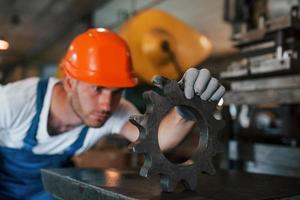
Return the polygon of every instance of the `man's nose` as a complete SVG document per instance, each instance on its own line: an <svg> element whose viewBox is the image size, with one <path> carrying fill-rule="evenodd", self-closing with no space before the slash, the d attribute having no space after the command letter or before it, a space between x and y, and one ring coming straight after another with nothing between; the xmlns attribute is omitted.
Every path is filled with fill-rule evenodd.
<svg viewBox="0 0 300 200"><path fill-rule="evenodd" d="M110 112L112 108L112 92L110 91L106 91L104 92L103 92L99 98L100 106L103 111Z"/></svg>

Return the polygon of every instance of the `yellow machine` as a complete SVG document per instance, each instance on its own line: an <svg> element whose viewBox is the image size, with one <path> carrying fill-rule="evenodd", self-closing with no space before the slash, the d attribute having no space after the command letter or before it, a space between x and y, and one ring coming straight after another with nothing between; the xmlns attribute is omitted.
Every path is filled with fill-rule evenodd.
<svg viewBox="0 0 300 200"><path fill-rule="evenodd" d="M149 9L147 10L141 11L124 23L120 28L119 33L127 42L131 52L134 71L139 78L146 83L150 83L153 76L158 74L171 79L179 79L185 70L203 61L212 53L212 44L208 38L183 22L163 11L155 9Z"/></svg>

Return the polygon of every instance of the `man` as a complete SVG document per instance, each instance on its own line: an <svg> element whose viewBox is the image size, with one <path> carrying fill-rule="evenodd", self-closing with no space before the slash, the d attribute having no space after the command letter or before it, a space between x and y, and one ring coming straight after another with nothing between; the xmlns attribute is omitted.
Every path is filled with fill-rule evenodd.
<svg viewBox="0 0 300 200"><path fill-rule="evenodd" d="M40 175L40 168L63 167L71 156L79 154L87 150L106 134L117 133L132 141L136 140L139 134L137 128L127 121L129 116L138 112L133 105L121 98L122 90L136 85L136 81L131 72L131 63L129 51L125 42L113 32L99 28L86 31L75 38L71 44L66 55L62 61L61 66L65 73L65 77L60 81L54 78L47 80L41 80L37 78L31 78L6 85L0 87L0 104L1 108L0 119L0 199L52 199L43 190ZM219 100L224 93L224 87L220 85L216 79L210 77L208 70L189 69L184 75L181 81L184 86L184 93L187 98L201 98L205 100ZM159 144L162 150L167 150L177 145L189 130L193 123L182 117L188 114L183 108L177 108L170 112L159 131Z"/></svg>

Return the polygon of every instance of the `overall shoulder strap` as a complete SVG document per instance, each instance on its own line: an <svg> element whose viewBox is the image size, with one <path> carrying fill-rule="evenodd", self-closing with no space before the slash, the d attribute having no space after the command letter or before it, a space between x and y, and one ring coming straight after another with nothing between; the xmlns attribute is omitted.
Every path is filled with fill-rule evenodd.
<svg viewBox="0 0 300 200"><path fill-rule="evenodd" d="M84 141L86 137L88 131L88 127L86 126L84 127L83 127L80 133L78 138L75 141L65 152L66 155L69 156L73 156L76 151L83 146Z"/></svg>
<svg viewBox="0 0 300 200"><path fill-rule="evenodd" d="M32 121L32 123L24 139L24 144L23 149L32 150L32 149L37 143L36 136L39 123L40 115L43 107L44 99L47 89L49 79L41 79L38 83L37 89L36 108L36 113Z"/></svg>

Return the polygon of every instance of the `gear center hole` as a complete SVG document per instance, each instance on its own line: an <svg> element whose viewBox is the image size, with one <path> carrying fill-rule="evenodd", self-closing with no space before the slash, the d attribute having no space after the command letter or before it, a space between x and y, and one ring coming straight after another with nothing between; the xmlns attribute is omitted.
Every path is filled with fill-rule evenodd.
<svg viewBox="0 0 300 200"><path fill-rule="evenodd" d="M181 142L171 149L166 152L162 152L167 159L174 164L181 165L192 165L194 162L194 156L204 151L207 145L208 136L207 133L207 128L205 124L204 118L193 108L188 106L180 105L180 109L185 111L184 117L183 117L186 121L186 127L188 132ZM163 118L160 123L159 128L160 130L162 124L164 120L167 120L167 116L175 109L171 109ZM170 127L174 133L174 134L182 134L179 132L184 131L174 127Z"/></svg>

